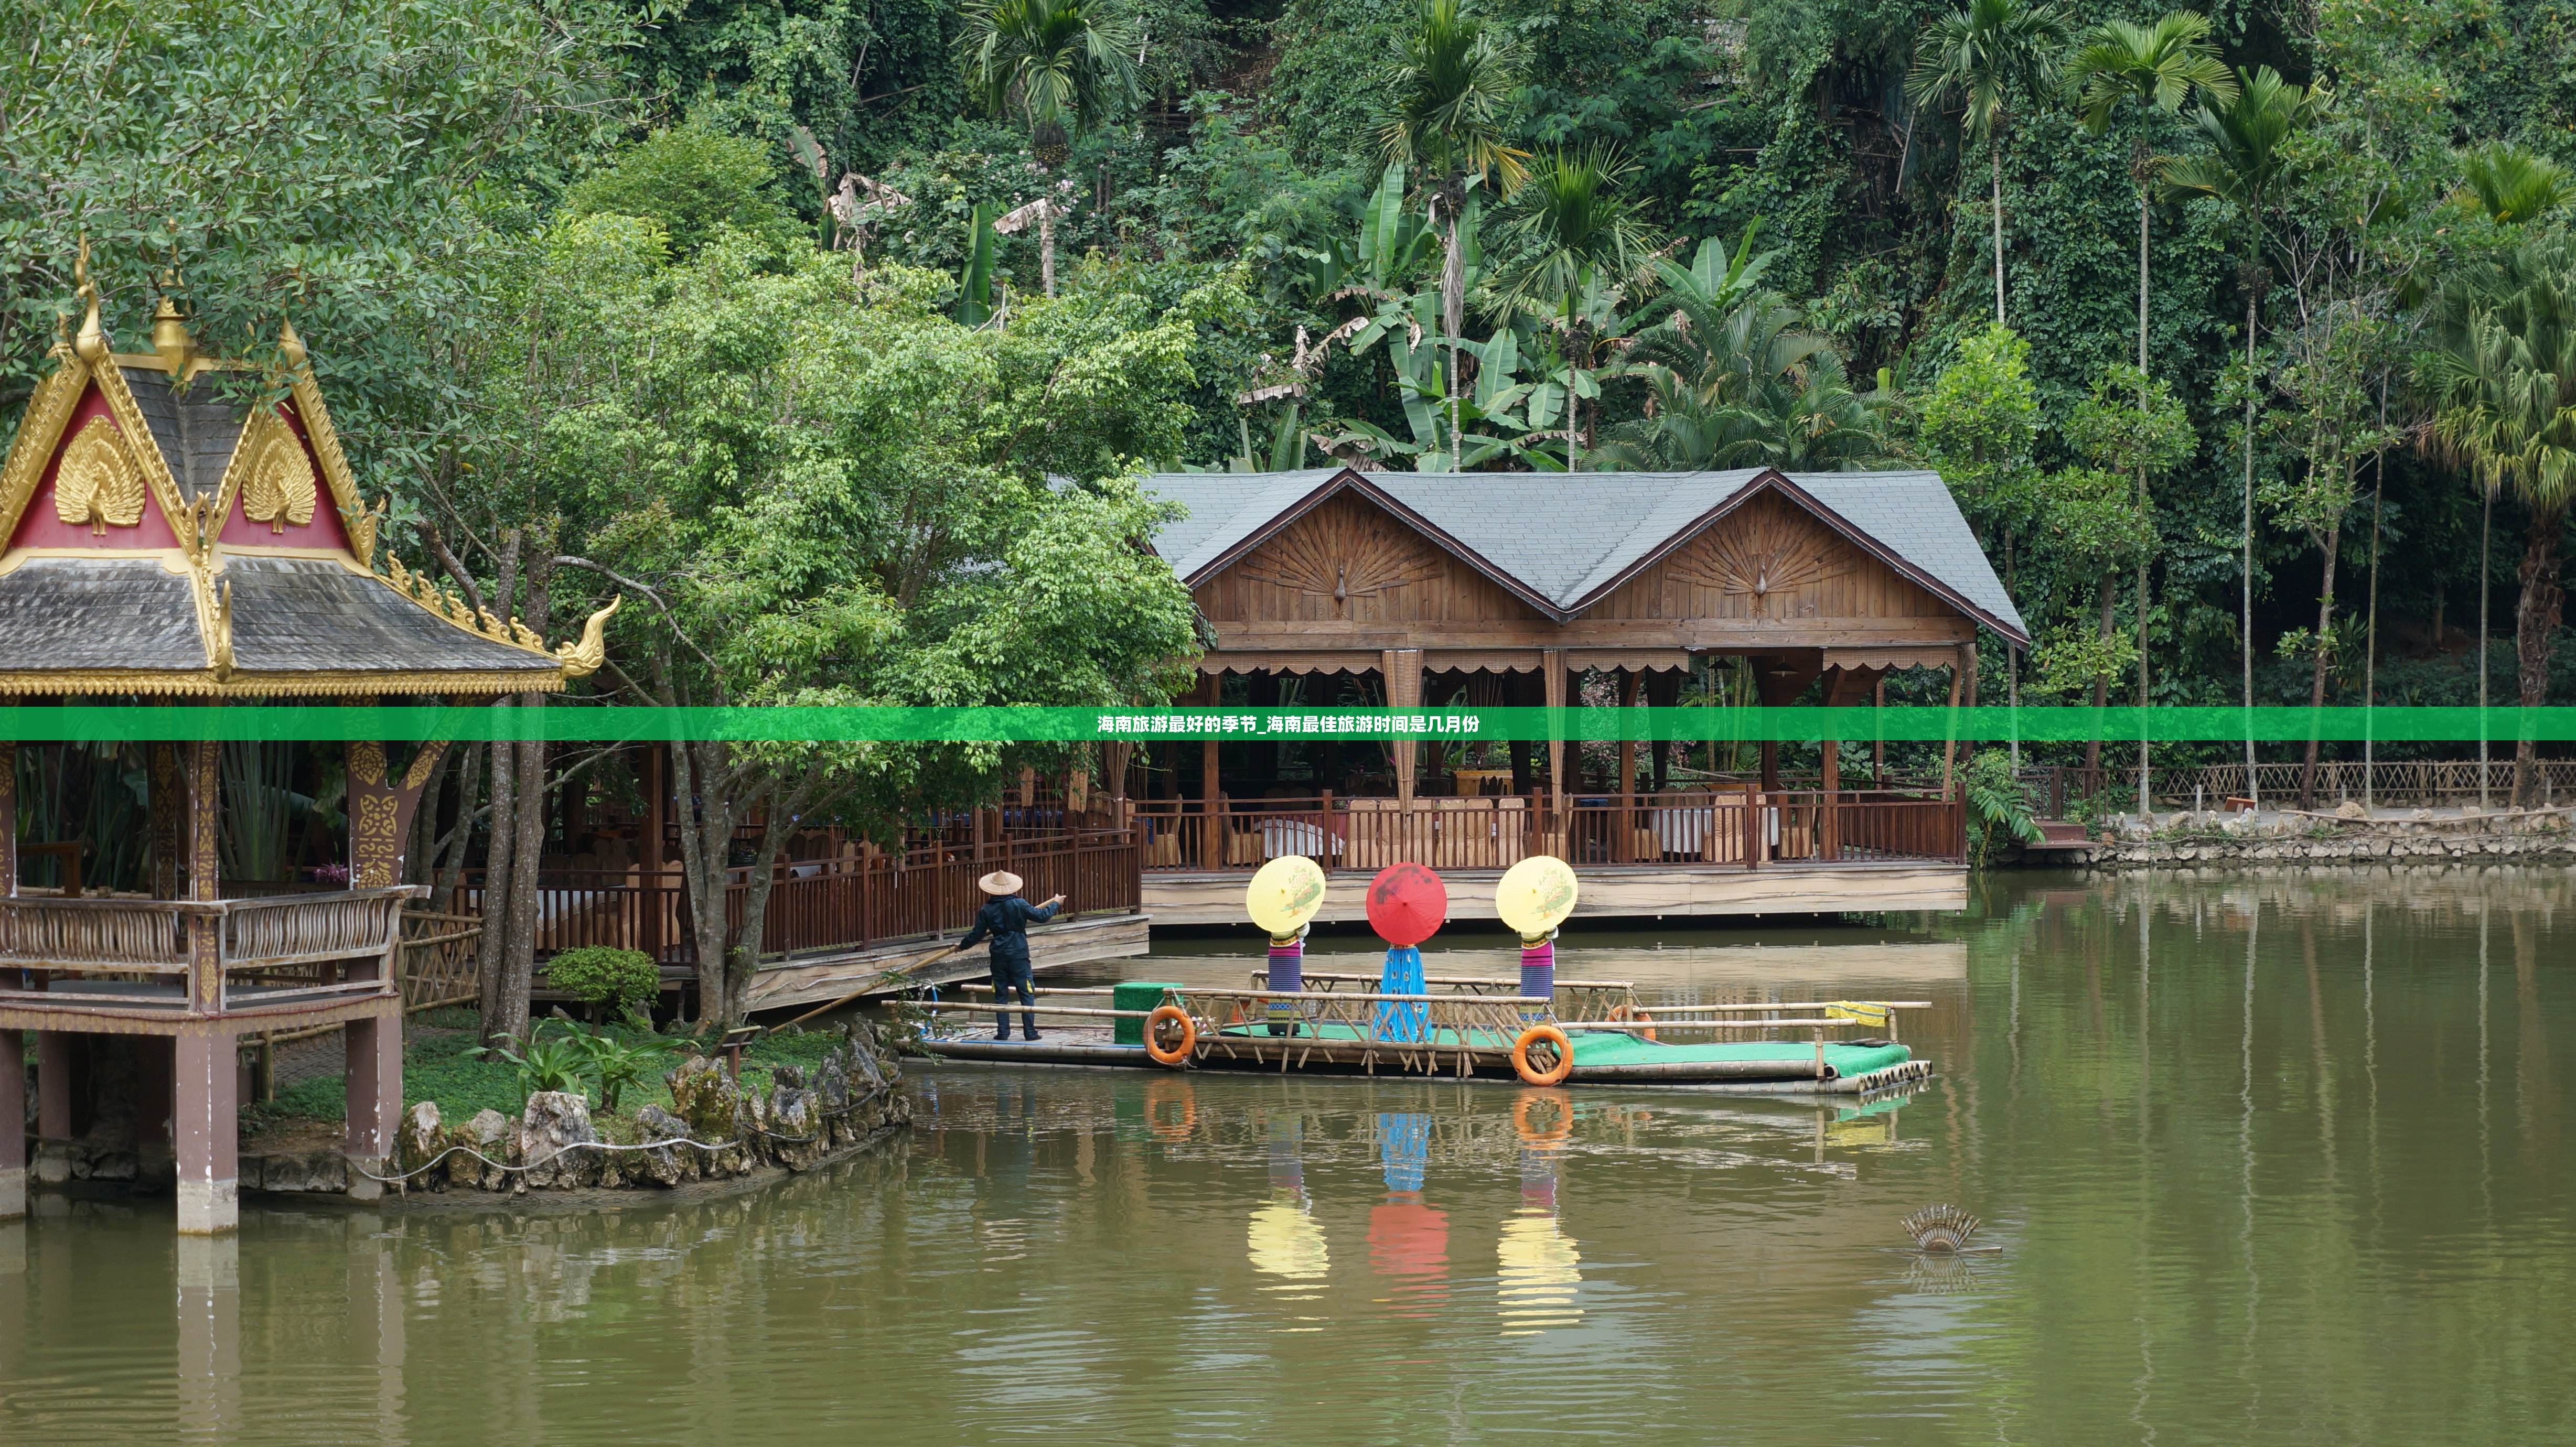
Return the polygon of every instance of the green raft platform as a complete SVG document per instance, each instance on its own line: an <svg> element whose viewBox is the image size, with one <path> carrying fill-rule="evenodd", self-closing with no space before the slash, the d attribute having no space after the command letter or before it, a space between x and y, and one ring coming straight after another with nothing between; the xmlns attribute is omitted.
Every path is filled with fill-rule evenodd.
<svg viewBox="0 0 2576 1447"><path fill-rule="evenodd" d="M1856 1095L1897 1088L1929 1077L1931 1066L1893 1038L1828 1039L1825 1034L1875 1024L1892 1031L1894 1002L1768 1002L1640 1008L1624 982L1566 982L1558 991L1573 1011L1560 1016L1554 1002L1490 993L1390 995L1328 989L1296 992L1130 984L1109 989L1044 991L1036 1013L1047 1025L1039 1041L926 1030L922 1048L945 1059L1026 1064L1531 1080L1533 1071L1514 1046L1527 1042L1553 1076L1556 1037L1571 1045L1572 1066L1550 1083L1686 1086L1739 1093ZM991 1003L940 1001L925 1005L939 1019L979 1025L990 1018ZM1056 1003L1079 995L1114 995L1118 1008ZM1789 1030L1809 1038L1753 1040L1708 1037ZM1504 981L1459 981L1463 985L1508 986Z"/></svg>

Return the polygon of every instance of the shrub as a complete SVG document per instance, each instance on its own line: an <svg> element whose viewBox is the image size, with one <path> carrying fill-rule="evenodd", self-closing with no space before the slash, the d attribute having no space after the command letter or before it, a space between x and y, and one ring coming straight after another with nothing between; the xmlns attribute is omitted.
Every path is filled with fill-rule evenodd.
<svg viewBox="0 0 2576 1447"><path fill-rule="evenodd" d="M627 1014L639 1010L657 997L660 983L657 967L648 955L635 951L597 945L571 949L553 956L545 968L549 984L592 1007L605 1007L611 1014Z"/></svg>

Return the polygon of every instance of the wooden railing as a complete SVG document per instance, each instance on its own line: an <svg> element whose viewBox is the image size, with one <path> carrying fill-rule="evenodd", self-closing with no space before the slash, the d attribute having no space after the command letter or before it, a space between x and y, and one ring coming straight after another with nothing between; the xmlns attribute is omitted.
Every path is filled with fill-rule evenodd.
<svg viewBox="0 0 2576 1447"><path fill-rule="evenodd" d="M1680 865L1758 868L1768 864L1898 860L1957 861L1965 859L1962 807L1941 797L1889 791L1763 791L1745 790L1578 796L1556 809L1543 797L1500 796L1416 799L1409 809L1393 799L1219 800L1212 811L1199 801L1143 801L1135 806L1146 871L1251 870L1271 858L1303 854L1329 869L1374 870L1396 862L1419 862L1437 869L1505 868L1532 854L1552 854L1579 866Z"/></svg>
<svg viewBox="0 0 2576 1447"><path fill-rule="evenodd" d="M207 901L26 896L0 900L0 1000L67 1008L150 1008L194 1015L219 1014L283 1004L307 1004L391 993L397 985L386 967L396 946L403 906L420 891L414 886ZM207 932L215 938L211 967L219 978L202 980L191 944Z"/></svg>
<svg viewBox="0 0 2576 1447"><path fill-rule="evenodd" d="M2348 799L2395 807L2452 806L2481 800L2480 762L2468 760L2320 761L2315 774L2314 797L2328 806ZM2042 817L2065 818L2072 807L2089 798L2103 798L2115 811L2135 809L2136 766L2051 766L2023 770L2023 781ZM2223 808L2230 797L2248 797L2246 767L2241 763L2153 768L2150 775L2151 799L2161 808ZM2302 793L2303 763L2263 763L2255 767L2260 799L2266 809L2296 802ZM2498 807L2510 801L2516 767L2509 745L2499 744L2484 769L2484 798ZM2536 760L2543 797L2556 802L2576 798L2576 759Z"/></svg>
<svg viewBox="0 0 2576 1447"><path fill-rule="evenodd" d="M945 852L919 862L892 855L781 862L772 885L758 950L764 958L864 949L880 943L966 929L985 898L975 882L989 872L1006 869L1023 877L1023 895L1035 902L1061 892L1070 911L1086 914L1132 912L1142 909L1138 843L1128 830L988 841L981 855ZM549 871L540 878L535 944L540 957L587 944L641 950L665 964L694 964L693 915L680 871ZM740 927L751 889L747 871L738 870L725 895L729 927ZM480 871L468 872L462 906L479 914L484 905Z"/></svg>

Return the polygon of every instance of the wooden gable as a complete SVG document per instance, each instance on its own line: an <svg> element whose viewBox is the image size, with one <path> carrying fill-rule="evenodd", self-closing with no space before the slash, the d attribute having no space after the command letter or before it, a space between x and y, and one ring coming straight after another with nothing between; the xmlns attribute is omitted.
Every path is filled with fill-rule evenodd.
<svg viewBox="0 0 2576 1447"><path fill-rule="evenodd" d="M1966 637L1970 626L1959 610L1778 492L1765 491L1719 517L1694 536L1585 609L1584 620L1682 621L1707 620L1752 626L1785 625L1808 629L1850 626L1874 633L1929 631Z"/></svg>
<svg viewBox="0 0 2576 1447"><path fill-rule="evenodd" d="M1324 631L1422 623L1526 623L1544 621L1537 611L1403 519L1364 496L1345 489L1311 508L1198 586L1193 593L1203 613L1216 625L1296 624Z"/></svg>

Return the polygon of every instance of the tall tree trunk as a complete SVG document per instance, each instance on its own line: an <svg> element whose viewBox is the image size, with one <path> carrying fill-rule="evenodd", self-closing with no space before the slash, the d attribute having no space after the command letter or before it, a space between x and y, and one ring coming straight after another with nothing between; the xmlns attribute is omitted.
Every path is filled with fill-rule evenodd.
<svg viewBox="0 0 2576 1447"><path fill-rule="evenodd" d="M482 930L478 951L481 1025L485 1044L496 1044L516 1034L505 980L512 862L516 839L514 800L518 774L514 742L498 739L489 745L491 781L486 853L480 904ZM516 695L501 698L492 706L497 710L513 710ZM524 1027L525 993L518 1000L518 1017Z"/></svg>
<svg viewBox="0 0 2576 1447"><path fill-rule="evenodd" d="M2312 809L2315 804L2315 779L2319 753L2318 731L2315 725L2315 711L2322 708L2325 697L2329 657L2329 635L2333 611L2335 576L2341 531L2338 526L2329 529L2323 543L2323 563L2312 677L2311 703L2312 719L2301 778L2301 808Z"/></svg>
<svg viewBox="0 0 2576 1447"><path fill-rule="evenodd" d="M2253 683L2254 633L2251 611L2254 531L2254 433L2256 409L2251 377L2255 360L2258 289L2249 276L2247 288L2246 332L2246 396L2244 409L2241 588L2241 616L2240 620L2243 704L2245 711L2245 741L2246 797L2259 805L2260 796L2253 722L2254 692Z"/></svg>
<svg viewBox="0 0 2576 1447"><path fill-rule="evenodd" d="M529 1016L541 892L540 873L544 850L549 797L546 785L546 743L539 738L526 738L515 744L514 816L508 823L515 836L511 851L512 880L508 900L508 935L503 963L504 1006L514 1034L524 1036ZM531 559L524 617L541 636L550 627L549 569ZM533 713L546 705L542 693L522 694L518 713L525 724L534 725ZM503 825L496 811L495 831Z"/></svg>
<svg viewBox="0 0 2576 1447"><path fill-rule="evenodd" d="M726 986L730 949L727 924L728 871L726 865L737 802L728 790L714 787L708 781L726 769L728 746L720 741L675 743L670 752L682 855L681 866L689 905L691 937L698 979L698 1024L723 1019L728 995Z"/></svg>
<svg viewBox="0 0 2576 1447"><path fill-rule="evenodd" d="M2479 710L2478 779L2480 808L2489 806L2488 774L2490 749L2488 730L2489 688L2489 616L2491 589L2490 569L2492 508L2495 489L2490 486L2484 490L2482 514L2478 649L2478 706Z"/></svg>
<svg viewBox="0 0 2576 1447"><path fill-rule="evenodd" d="M1463 450L1460 440L1461 420L1460 375L1458 342L1463 332L1464 284L1464 261L1458 233L1460 205L1445 184L1441 192L1444 205L1445 241L1441 289L1443 329L1449 341L1446 358L1451 429L1449 437L1450 471L1458 470L1457 459Z"/></svg>
<svg viewBox="0 0 2576 1447"><path fill-rule="evenodd" d="M1045 295L1051 298L1056 294L1054 215L1052 198L1039 211L1041 255L1042 288Z"/></svg>
<svg viewBox="0 0 2576 1447"><path fill-rule="evenodd" d="M1990 176L1990 201L1994 274L1995 321L1999 325L2005 325L2005 290L2002 218L2000 192L2000 137L1989 137Z"/></svg>
<svg viewBox="0 0 2576 1447"><path fill-rule="evenodd" d="M2559 579L2558 537L2563 519L2563 509L2534 509L2530 518L2524 555L2520 567L2521 594L2516 612L2519 701L2525 710L2545 706L2551 653L2562 612L2563 594ZM2528 727L2518 730L2514 793L2514 804L2525 808L2538 806L2540 793L2535 744Z"/></svg>
<svg viewBox="0 0 2576 1447"><path fill-rule="evenodd" d="M2107 704L2108 675L2096 674L2092 702L2095 715L2084 758L2084 765L2088 778L2088 788L2098 792L2103 782L2095 772L2100 768L2102 743L2101 711ZM2112 636L2114 625L2114 584L2107 572L2099 583L2100 638L2106 642Z"/></svg>
<svg viewBox="0 0 2576 1447"><path fill-rule="evenodd" d="M2140 730L2138 742L2138 810L2142 818L2151 813L2151 753L2145 712L2151 700L2148 648L2149 580L2151 557L2143 552L2136 567L2137 703L2140 710ZM2139 187L2138 369L2140 375L2138 405L2142 421L2147 407L2148 327L2150 278L2148 195L2142 172ZM2141 517L2147 517L2147 471L2142 465L2137 472L2137 496Z"/></svg>

